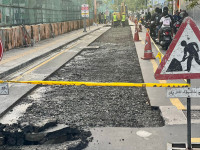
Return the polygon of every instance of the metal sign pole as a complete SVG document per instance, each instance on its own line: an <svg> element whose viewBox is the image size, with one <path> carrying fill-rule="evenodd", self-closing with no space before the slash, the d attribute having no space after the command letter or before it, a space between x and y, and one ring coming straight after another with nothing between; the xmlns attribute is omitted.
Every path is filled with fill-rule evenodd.
<svg viewBox="0 0 200 150"><path fill-rule="evenodd" d="M191 98L187 98L187 144L188 148L187 146L188 150L191 150ZM191 83L190 79L187 79L187 83L190 84Z"/></svg>
<svg viewBox="0 0 200 150"><path fill-rule="evenodd" d="M84 17L84 31L82 32L87 32L86 29L86 17Z"/></svg>
<svg viewBox="0 0 200 150"><path fill-rule="evenodd" d="M83 22L84 26L83 24L84 28L84 31L82 32L87 32L86 29L87 24L86 21L87 16L89 16L89 5L87 4L82 4L81 9L81 15L83 18L84 19Z"/></svg>

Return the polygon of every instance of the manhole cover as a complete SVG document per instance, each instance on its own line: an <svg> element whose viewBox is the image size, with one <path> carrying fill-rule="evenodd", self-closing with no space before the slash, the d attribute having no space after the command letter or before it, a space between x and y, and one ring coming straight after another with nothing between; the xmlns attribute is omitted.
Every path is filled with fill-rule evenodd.
<svg viewBox="0 0 200 150"><path fill-rule="evenodd" d="M191 113L191 119L200 119L200 110L192 110ZM187 118L187 111L183 111L184 114Z"/></svg>

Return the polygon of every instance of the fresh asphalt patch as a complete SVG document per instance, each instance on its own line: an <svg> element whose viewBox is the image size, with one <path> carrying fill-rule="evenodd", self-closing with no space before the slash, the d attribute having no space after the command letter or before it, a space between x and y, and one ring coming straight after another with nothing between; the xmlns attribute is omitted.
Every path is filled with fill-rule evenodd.
<svg viewBox="0 0 200 150"><path fill-rule="evenodd" d="M33 104L28 107L24 115L19 118L18 123L21 124L25 122L32 124L45 119L56 119L59 124L76 125L76 126L85 128L92 127L133 127L137 128L148 127L160 127L164 125L164 121L160 114L160 110L157 108L151 107L149 101L146 88L130 87L98 87L76 86L61 86L58 85L54 86L40 86L25 97L22 100L20 104ZM101 36L89 46L99 46L99 49L85 49L80 53L68 62L51 76L46 80L59 81L75 81L98 82L117 82L144 83L138 58L132 36L130 26L124 28L120 27L116 28L112 28Z"/></svg>
<svg viewBox="0 0 200 150"><path fill-rule="evenodd" d="M22 122L27 120L32 121L37 120L42 117L52 117L57 118L60 123L75 124L84 127L97 127L101 126L122 127L157 127L165 125L158 109L154 109L149 105L147 93L145 88L129 87L90 87L82 86L78 87L72 86L41 86L30 95L24 98L24 101L34 103L27 110L24 116L19 120ZM112 28L90 45L93 46L99 46L99 49L86 49L52 75L48 80L61 81L77 81L100 82L125 82L142 83L143 81L141 71L131 33L130 27L120 28ZM35 101L34 95L40 95Z"/></svg>

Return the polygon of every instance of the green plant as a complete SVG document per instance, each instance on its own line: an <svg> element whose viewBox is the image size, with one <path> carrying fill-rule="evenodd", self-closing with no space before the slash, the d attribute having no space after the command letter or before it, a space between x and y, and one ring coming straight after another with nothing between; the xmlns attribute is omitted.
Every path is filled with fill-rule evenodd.
<svg viewBox="0 0 200 150"><path fill-rule="evenodd" d="M191 9L197 6L198 8L200 5L200 1L198 0L186 0L184 1L189 1L189 4L187 5L187 9Z"/></svg>

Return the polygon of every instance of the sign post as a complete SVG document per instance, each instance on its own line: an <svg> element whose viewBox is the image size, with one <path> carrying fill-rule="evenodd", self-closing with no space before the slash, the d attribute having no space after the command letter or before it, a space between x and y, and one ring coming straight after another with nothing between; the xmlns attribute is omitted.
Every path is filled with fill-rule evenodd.
<svg viewBox="0 0 200 150"><path fill-rule="evenodd" d="M189 149L193 148L191 146L191 98L187 98L187 139L188 149ZM187 83L190 84L191 83L189 78L188 80L187 78Z"/></svg>
<svg viewBox="0 0 200 150"><path fill-rule="evenodd" d="M87 32L86 29L86 18L89 18L89 5L87 4L83 4L81 8L81 15L84 19L84 31L82 32Z"/></svg>
<svg viewBox="0 0 200 150"><path fill-rule="evenodd" d="M8 95L9 93L8 83L1 83L0 86L0 95ZM0 62L3 56L3 45L1 39L0 42Z"/></svg>
<svg viewBox="0 0 200 150"><path fill-rule="evenodd" d="M182 23L180 28L174 38L174 39L170 45L162 61L159 66L154 75L157 80L161 80L182 79L187 79L187 83L191 83L191 79L200 79L200 32L197 26L194 22L190 17L186 17ZM197 90L194 89L194 91L183 92L183 94L189 95L187 97L187 146L188 150L192 150L191 139L191 100L190 95L192 96L194 95L199 96L200 94L200 90L197 94ZM177 91L179 92L175 92L175 95L180 94L181 90ZM174 94L172 90L171 92L172 96Z"/></svg>
<svg viewBox="0 0 200 150"><path fill-rule="evenodd" d="M9 94L8 89L8 84L6 83L1 83L0 86L0 95L8 95ZM3 45L1 39L0 42L0 62L3 56Z"/></svg>
<svg viewBox="0 0 200 150"><path fill-rule="evenodd" d="M82 32L87 32L86 27L86 17L84 17L84 31Z"/></svg>
<svg viewBox="0 0 200 150"><path fill-rule="evenodd" d="M3 56L3 45L1 39L0 42L0 62Z"/></svg>

